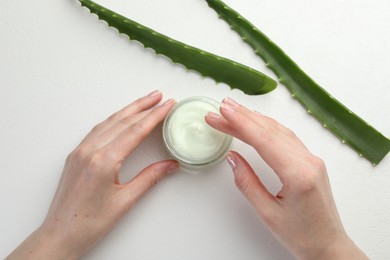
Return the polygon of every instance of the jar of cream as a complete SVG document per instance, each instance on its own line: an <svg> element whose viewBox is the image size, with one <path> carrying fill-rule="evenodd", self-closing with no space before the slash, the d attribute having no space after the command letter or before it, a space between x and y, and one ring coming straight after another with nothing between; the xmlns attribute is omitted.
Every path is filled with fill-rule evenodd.
<svg viewBox="0 0 390 260"><path fill-rule="evenodd" d="M206 123L205 117L209 111L219 113L220 104L216 101L212 99L204 97L193 97L184 100L176 104L174 108L170 111L165 120L163 126L163 137L166 148L171 156L180 163L183 168L194 170L199 170L217 164L223 160L232 142L232 137L221 132L213 128Z"/></svg>

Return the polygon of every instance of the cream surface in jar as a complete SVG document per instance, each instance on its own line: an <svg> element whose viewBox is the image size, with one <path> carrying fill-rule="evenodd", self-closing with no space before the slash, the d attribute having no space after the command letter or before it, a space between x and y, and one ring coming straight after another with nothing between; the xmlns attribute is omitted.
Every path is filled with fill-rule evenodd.
<svg viewBox="0 0 390 260"><path fill-rule="evenodd" d="M167 116L164 122L163 131L164 142L167 149L171 156L179 162L184 168L196 170L217 164L223 159L230 146L232 141L232 137L210 127L205 121L205 117L209 111L219 114L219 103L212 99L204 97L192 97L179 102L170 112Z"/></svg>

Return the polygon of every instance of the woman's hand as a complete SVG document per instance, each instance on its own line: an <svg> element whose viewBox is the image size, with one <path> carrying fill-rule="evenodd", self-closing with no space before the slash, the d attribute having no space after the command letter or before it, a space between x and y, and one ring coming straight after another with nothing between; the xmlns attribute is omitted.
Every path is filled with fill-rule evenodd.
<svg viewBox="0 0 390 260"><path fill-rule="evenodd" d="M222 116L212 113L207 114L206 120L212 127L240 139L253 147L275 172L280 179L283 186L279 193L275 196L268 192L254 171L241 155L235 152L230 152L227 157L228 161L233 169L236 185L254 207L263 221L284 246L295 256L300 259L368 259L349 238L344 230L334 202L325 166L322 160L310 153L300 140L288 129L270 118L248 109L240 105L231 99L224 99L220 111Z"/></svg>
<svg viewBox="0 0 390 260"><path fill-rule="evenodd" d="M171 160L163 161L150 165L129 182L120 184L118 174L123 162L132 152L165 117L175 103L172 99L159 106L155 106L162 98L161 92L155 91L124 108L96 126L67 158L61 179L47 216L42 225L23 242L7 259L76 259L84 253L106 235L139 198L161 178L179 168L178 163Z"/></svg>

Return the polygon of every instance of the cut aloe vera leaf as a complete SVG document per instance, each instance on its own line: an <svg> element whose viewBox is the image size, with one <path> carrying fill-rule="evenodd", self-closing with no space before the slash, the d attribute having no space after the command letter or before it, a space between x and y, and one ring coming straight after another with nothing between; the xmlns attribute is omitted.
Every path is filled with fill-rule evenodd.
<svg viewBox="0 0 390 260"><path fill-rule="evenodd" d="M255 53L263 59L268 67L277 75L280 82L288 88L294 98L298 100L306 109L307 111L321 122L323 126L339 137L342 142L348 145L358 152L359 155L365 157L376 166L386 155L390 149L390 140L375 129L334 98L312 79L279 47L257 28L237 12L220 0L206 0L209 6L216 11L220 18L226 21L231 27L235 31L254 49Z"/></svg>
<svg viewBox="0 0 390 260"><path fill-rule="evenodd" d="M108 9L89 0L80 0L81 5L86 7L93 13L123 34L127 35L132 40L136 40L143 44L145 48L152 48L157 54L161 54L169 58L172 62L182 64L189 70L193 70L199 72L202 76L213 78L217 83L222 82L228 85L233 89L239 89L249 95L258 95L267 93L276 88L277 82L264 74L244 65L188 45L168 37Z"/></svg>

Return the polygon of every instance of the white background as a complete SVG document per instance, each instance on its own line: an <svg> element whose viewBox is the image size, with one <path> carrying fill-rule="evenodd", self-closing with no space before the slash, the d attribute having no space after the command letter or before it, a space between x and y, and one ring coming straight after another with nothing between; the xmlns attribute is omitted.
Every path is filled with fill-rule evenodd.
<svg viewBox="0 0 390 260"><path fill-rule="evenodd" d="M336 202L346 230L355 242L373 259L388 259L390 252L389 242L390 232L390 157L385 158L379 166L374 167L328 132L299 105L282 85L268 95L251 97L222 84L217 85L210 79L204 79L194 72L190 72L134 42L121 35L91 14L74 0L0 0L0 258L4 257L41 223L46 213L60 176L65 158L93 126L133 100L155 89L161 89L167 98L172 97L179 100L192 96L201 95L220 100L229 96L250 107L273 117L295 131L311 151L321 157L326 162ZM386 0L367 1L359 0L333 0L321 1L299 0L226 0L229 4L256 25L284 50L312 77L343 103L386 135L390 137L390 93L389 88L390 62L390 2ZM197 176L180 172L163 180L129 212L109 235L83 258L88 259L291 259L291 255L274 239L236 188L228 165L224 163ZM274 77L264 64L252 51L207 5L203 0L148 0L138 1L100 0L99 3L167 35L190 44L249 65ZM124 165L121 178L126 181L148 164L168 157L162 145L160 129L157 129ZM278 179L252 149L236 140L233 147L248 159L269 189L275 193L280 187Z"/></svg>

